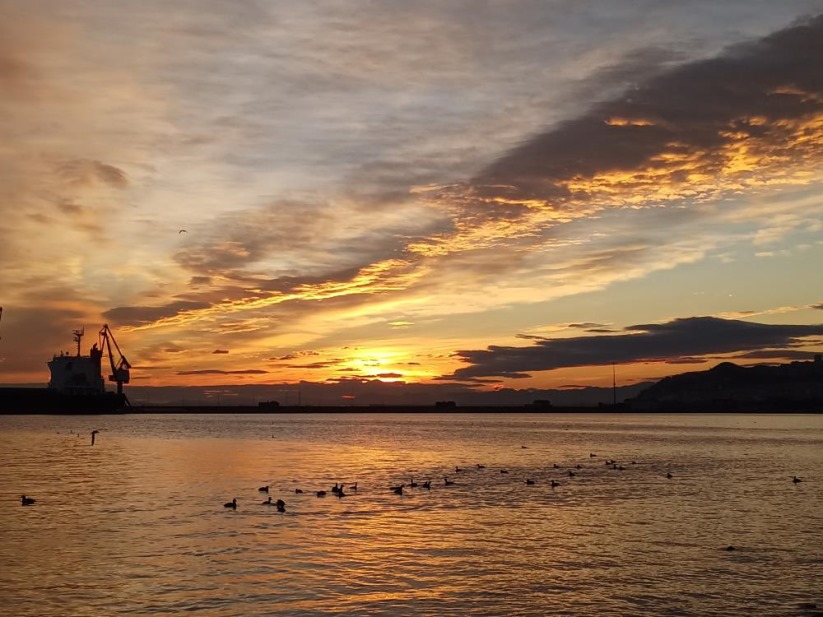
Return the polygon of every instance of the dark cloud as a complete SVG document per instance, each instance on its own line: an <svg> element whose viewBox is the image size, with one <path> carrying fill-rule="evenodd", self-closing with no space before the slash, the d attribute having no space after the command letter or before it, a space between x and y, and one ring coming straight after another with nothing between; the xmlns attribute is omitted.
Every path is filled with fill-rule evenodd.
<svg viewBox="0 0 823 617"><path fill-rule="evenodd" d="M303 357L314 356L319 355L319 352L311 350L300 350L281 356L269 358L270 361L288 361Z"/></svg>
<svg viewBox="0 0 823 617"><path fill-rule="evenodd" d="M815 353L811 352L797 350L777 349L773 350L767 349L753 351L724 358L724 360L733 359L774 359L800 361L808 361L814 359Z"/></svg>
<svg viewBox="0 0 823 617"><path fill-rule="evenodd" d="M94 160L78 159L65 162L58 169L58 175L66 182L72 185L85 186L99 183L120 189L128 187L128 178L124 171L112 165Z"/></svg>
<svg viewBox="0 0 823 617"><path fill-rule="evenodd" d="M743 135L791 148L795 160L803 155L784 128L786 124L819 112L823 88L823 71L819 70L819 60L823 55L823 15L751 43L735 46L716 58L682 65L638 84L616 99L596 105L587 113L533 138L511 151L472 180L473 191L481 198L549 201L555 206L572 197L584 197L589 189L580 181L571 189L568 182L621 171L649 172L644 181L654 183L654 170L665 170L669 164L664 155L696 159L691 164L707 175L722 169L724 161L721 151ZM686 172L680 170L666 179L686 182ZM815 142L812 138L803 147L811 157Z"/></svg>
<svg viewBox="0 0 823 617"><path fill-rule="evenodd" d="M231 370L205 369L201 370L179 371L175 374L182 376L191 375L256 375L269 373L268 371L257 369Z"/></svg>
<svg viewBox="0 0 823 617"><path fill-rule="evenodd" d="M154 322L160 319L171 317L187 311L197 310L208 307L209 303L188 301L177 301L166 305L157 307L144 307L138 306L113 308L103 313L104 318L121 326L134 325L141 325Z"/></svg>
<svg viewBox="0 0 823 617"><path fill-rule="evenodd" d="M811 325L773 325L706 317L680 318L666 323L635 325L625 328L623 334L604 336L586 336L540 341L529 347L491 346L484 350L459 351L456 355L471 366L456 370L452 377L461 380L492 376L515 378L528 376L531 372L564 368L638 362L669 362L713 354L722 354L795 347L808 337L823 336L823 324Z"/></svg>
<svg viewBox="0 0 823 617"><path fill-rule="evenodd" d="M337 359L332 360L316 362L302 365L296 364L287 366L288 368L311 369L319 369L332 368L337 366L342 360Z"/></svg>

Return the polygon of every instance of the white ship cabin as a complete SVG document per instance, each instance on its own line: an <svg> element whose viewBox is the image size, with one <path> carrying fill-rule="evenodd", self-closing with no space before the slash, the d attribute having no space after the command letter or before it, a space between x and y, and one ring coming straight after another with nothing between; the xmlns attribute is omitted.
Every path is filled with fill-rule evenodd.
<svg viewBox="0 0 823 617"><path fill-rule="evenodd" d="M103 351L95 344L91 347L89 356L80 356L79 343L79 338L75 332L78 351L75 356L63 353L54 356L53 360L47 363L51 376L48 387L61 393L72 395L93 395L105 392L105 387L101 372L101 362Z"/></svg>

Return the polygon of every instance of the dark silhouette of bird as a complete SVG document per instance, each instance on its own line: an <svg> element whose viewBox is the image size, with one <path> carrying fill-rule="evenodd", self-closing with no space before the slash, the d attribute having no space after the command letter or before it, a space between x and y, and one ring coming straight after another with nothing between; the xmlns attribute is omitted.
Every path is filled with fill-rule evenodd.
<svg viewBox="0 0 823 617"><path fill-rule="evenodd" d="M726 551L732 551L736 550L734 546L730 545L725 548Z"/></svg>
<svg viewBox="0 0 823 617"><path fill-rule="evenodd" d="M25 495L21 495L21 505L25 506L34 504L36 500L33 498L28 497Z"/></svg>
<svg viewBox="0 0 823 617"><path fill-rule="evenodd" d="M394 493L398 495L402 495L403 491L404 485L400 484L402 485L391 487L391 489Z"/></svg>
<svg viewBox="0 0 823 617"><path fill-rule="evenodd" d="M507 474L509 473L508 470L502 469L500 471L501 474Z"/></svg>
<svg viewBox="0 0 823 617"><path fill-rule="evenodd" d="M285 512L285 503L282 499L278 499L276 503L277 511L282 513Z"/></svg>
<svg viewBox="0 0 823 617"><path fill-rule="evenodd" d="M533 485L535 484L534 480L530 479L526 479L525 482L526 485Z"/></svg>
<svg viewBox="0 0 823 617"><path fill-rule="evenodd" d="M229 508L235 510L236 510L237 506L237 499L233 497L233 500L224 504L224 508Z"/></svg>
<svg viewBox="0 0 823 617"><path fill-rule="evenodd" d="M183 229L180 229L178 232L178 234L184 233L188 233L187 230Z"/></svg>
<svg viewBox="0 0 823 617"><path fill-rule="evenodd" d="M797 483L802 482L802 479L796 476L793 476L792 481L792 482L796 484Z"/></svg>
<svg viewBox="0 0 823 617"><path fill-rule="evenodd" d="M553 489L561 485L560 484L560 483L554 480L551 480L550 485Z"/></svg>
<svg viewBox="0 0 823 617"><path fill-rule="evenodd" d="M92 447L95 443L96 434L100 433L99 432L99 430L93 430L91 433L91 445Z"/></svg>
<svg viewBox="0 0 823 617"><path fill-rule="evenodd" d="M444 482L445 486L451 486L455 484L455 482L450 480L446 477L444 477Z"/></svg>
<svg viewBox="0 0 823 617"><path fill-rule="evenodd" d="M459 467L455 467L455 472L458 473L462 471L463 470Z"/></svg>
<svg viewBox="0 0 823 617"><path fill-rule="evenodd" d="M418 487L418 483L415 482L413 478L412 479L411 477L409 486L410 488L414 488Z"/></svg>
<svg viewBox="0 0 823 617"><path fill-rule="evenodd" d="M594 453L590 453L589 456L591 458L598 456Z"/></svg>
<svg viewBox="0 0 823 617"><path fill-rule="evenodd" d="M261 505L266 505L271 506L276 505L272 502L272 498L273 497L269 496L266 501L262 502L261 501Z"/></svg>
<svg viewBox="0 0 823 617"><path fill-rule="evenodd" d="M335 483L334 487L331 488L331 492L336 494L340 489L341 491L341 486L338 485L338 483Z"/></svg>
<svg viewBox="0 0 823 617"><path fill-rule="evenodd" d="M670 473L672 472L667 472L666 477L668 479L672 479L673 477L674 476Z"/></svg>
<svg viewBox="0 0 823 617"><path fill-rule="evenodd" d="M431 481L429 480L427 480L421 484L421 488L427 489L431 489Z"/></svg>
<svg viewBox="0 0 823 617"><path fill-rule="evenodd" d="M558 465L555 463L552 465L553 469L560 469L559 465Z"/></svg>
<svg viewBox="0 0 823 617"><path fill-rule="evenodd" d="M347 495L344 491L343 487L341 486L337 492L336 495L340 498L347 496Z"/></svg>
<svg viewBox="0 0 823 617"><path fill-rule="evenodd" d="M267 486L263 486L258 489L259 492L269 493L269 485L265 485Z"/></svg>
<svg viewBox="0 0 823 617"><path fill-rule="evenodd" d="M478 464L476 465L477 469L485 469L485 466L481 464Z"/></svg>
<svg viewBox="0 0 823 617"><path fill-rule="evenodd" d="M568 476L571 477L575 477L576 475L576 473L571 470L568 470Z"/></svg>
<svg viewBox="0 0 823 617"><path fill-rule="evenodd" d="M295 490L295 494L302 494L303 492L303 490L299 488L296 488Z"/></svg>
<svg viewBox="0 0 823 617"><path fill-rule="evenodd" d="M356 493L358 486L358 482L355 482L355 483L349 486L349 489L355 491Z"/></svg>
<svg viewBox="0 0 823 617"><path fill-rule="evenodd" d="M325 497L327 493L326 492L326 491L321 490L316 492L316 496L319 497Z"/></svg>
<svg viewBox="0 0 823 617"><path fill-rule="evenodd" d="M582 465L578 464L576 465L576 469L580 470L581 468L582 470Z"/></svg>

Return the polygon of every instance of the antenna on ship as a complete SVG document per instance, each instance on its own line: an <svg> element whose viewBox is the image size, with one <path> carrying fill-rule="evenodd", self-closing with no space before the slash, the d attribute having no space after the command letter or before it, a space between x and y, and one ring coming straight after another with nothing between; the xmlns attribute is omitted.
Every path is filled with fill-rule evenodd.
<svg viewBox="0 0 823 617"><path fill-rule="evenodd" d="M78 330L73 330L73 338L77 345L77 357L81 356L81 340L84 335L84 328Z"/></svg>
<svg viewBox="0 0 823 617"><path fill-rule="evenodd" d="M613 370L613 406L617 406L616 378L616 369L614 361L612 364Z"/></svg>

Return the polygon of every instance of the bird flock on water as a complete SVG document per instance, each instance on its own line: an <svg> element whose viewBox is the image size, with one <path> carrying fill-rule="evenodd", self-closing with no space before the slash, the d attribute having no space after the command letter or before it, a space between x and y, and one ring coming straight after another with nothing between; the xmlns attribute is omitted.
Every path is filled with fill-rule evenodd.
<svg viewBox="0 0 823 617"><path fill-rule="evenodd" d="M451 487L459 484L454 478L461 475L465 477L466 468L456 466L451 477L445 474L441 485L438 481L433 484L431 478L417 482L413 476L406 482L395 485L388 486L384 489L399 496L405 495L411 489L432 490L433 486ZM342 498L357 492L358 488L358 482L347 485L338 481L328 490L320 490L308 491L318 498L325 498L329 494ZM580 463L566 467L554 463L549 469L553 470L559 470L572 481L581 472L593 469L593 465L585 466ZM612 458L608 458L603 461L607 469L619 471L625 471L628 465L637 465L637 461L632 460L624 465ZM273 502L270 496L260 504L266 506L275 506L278 512L286 513L286 503L281 498ZM224 504L224 508L237 511L238 505L237 497ZM524 477L524 484L528 486L535 486L541 482L532 477ZM547 484L553 490L561 486L561 482L554 478L550 478ZM264 485L259 488L257 492L268 494L272 485ZM791 481L796 485L804 480L796 475L791 477ZM307 493L302 488L294 488L294 495L301 495ZM486 470L486 466L478 463L472 469L478 471ZM669 480L676 479L670 470L666 472L665 478ZM501 475L509 475L509 469L502 468L498 470ZM593 459L598 456L594 453L590 453L588 458Z"/></svg>
<svg viewBox="0 0 823 617"><path fill-rule="evenodd" d="M337 482L328 490L319 490L313 491L317 498L324 498L330 493L340 499L358 491L358 481L348 485ZM431 490L433 486L431 478L418 482L412 476L407 483L403 483L386 488L394 494L402 496L409 489ZM586 469L581 463L566 468L555 463L549 469L565 471L570 481L577 476L579 471ZM274 501L270 495L266 500L259 504L263 506L274 507L280 513L286 513L286 503L282 498ZM604 461L606 468L623 472L627 467L614 459L609 458ZM34 506L37 499L21 494L21 506ZM226 509L236 511L238 507L238 498L234 498L222 505ZM442 486L448 487L456 486L457 482L444 475ZM553 490L561 486L560 482L552 477L547 484ZM526 477L524 481L525 485L532 486L539 484L533 477ZM94 430L90 432L91 446L95 445L96 437L100 430ZM271 485L260 486L257 492L266 494L270 492ZM452 478L464 472L464 468L456 466ZM792 483L797 484L803 482L802 478L795 475L791 477ZM479 463L473 467L478 471L486 470L485 465ZM501 468L498 472L503 475L509 475L509 469ZM295 488L294 495L304 494L304 490L300 488ZM674 475L670 471L664 476L669 480L674 479ZM591 460L598 456L594 453L588 453ZM631 461L628 465L636 465L637 461ZM82 434L77 432L78 437Z"/></svg>

